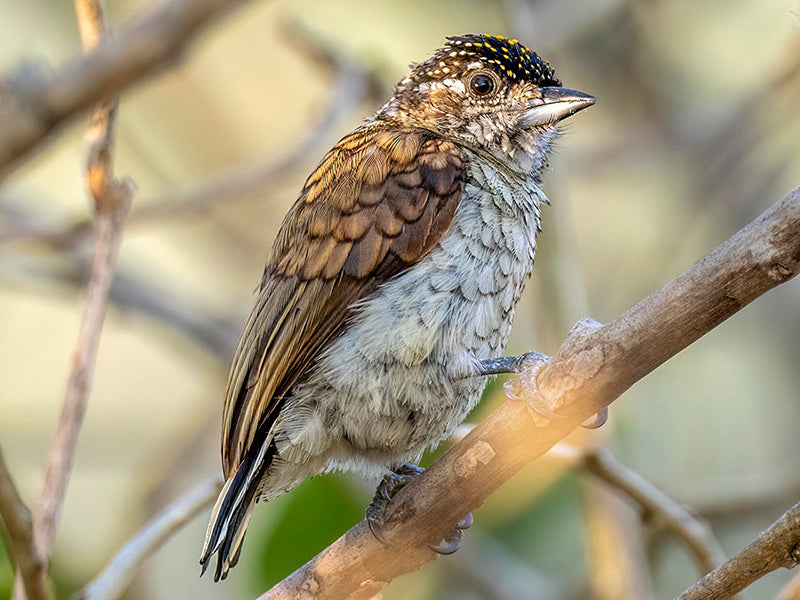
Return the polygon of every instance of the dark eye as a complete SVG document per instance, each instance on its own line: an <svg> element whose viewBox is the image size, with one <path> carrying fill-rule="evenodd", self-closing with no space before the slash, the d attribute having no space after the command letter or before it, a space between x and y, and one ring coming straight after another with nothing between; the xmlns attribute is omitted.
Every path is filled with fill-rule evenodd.
<svg viewBox="0 0 800 600"><path fill-rule="evenodd" d="M494 91L495 84L492 78L487 75L479 74L470 79L470 88L475 95L480 96L485 96Z"/></svg>

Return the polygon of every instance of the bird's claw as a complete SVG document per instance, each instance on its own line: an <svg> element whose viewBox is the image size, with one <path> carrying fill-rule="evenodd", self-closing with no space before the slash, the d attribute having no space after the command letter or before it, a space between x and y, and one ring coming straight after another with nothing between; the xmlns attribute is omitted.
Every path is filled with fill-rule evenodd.
<svg viewBox="0 0 800 600"><path fill-rule="evenodd" d="M370 504L365 511L365 519L373 536L382 544L387 546L391 543L384 534L384 526L386 522L386 510L393 496L413 479L422 473L424 469L412 464L408 463L386 475L380 483ZM428 546L433 551L442 555L450 555L457 551L461 545L463 531L471 527L474 521L472 513L469 513L457 523L453 530L449 533L437 544Z"/></svg>
<svg viewBox="0 0 800 600"><path fill-rule="evenodd" d="M581 426L588 429L596 429L600 427L606 423L609 417L609 407L604 407L597 413L585 421L581 423Z"/></svg>
<svg viewBox="0 0 800 600"><path fill-rule="evenodd" d="M365 519L374 537L385 546L390 544L383 532L386 519L386 510L393 496L410 481L422 473L424 469L415 465L407 463L384 477L378 486L371 502L365 511Z"/></svg>
<svg viewBox="0 0 800 600"><path fill-rule="evenodd" d="M460 548L462 541L463 531L471 527L474 522L473 514L470 512L462 519L455 526L438 544L427 546L435 553L446 556L454 553Z"/></svg>
<svg viewBox="0 0 800 600"><path fill-rule="evenodd" d="M551 421L557 421L566 418L550 409L536 393L536 378L540 370L552 361L552 357L532 351L519 357L514 369L518 377L504 383L503 387L506 398L518 400L526 400L531 408L539 415ZM607 422L609 414L608 407L604 407L601 411L580 425L585 428L595 429L600 427Z"/></svg>

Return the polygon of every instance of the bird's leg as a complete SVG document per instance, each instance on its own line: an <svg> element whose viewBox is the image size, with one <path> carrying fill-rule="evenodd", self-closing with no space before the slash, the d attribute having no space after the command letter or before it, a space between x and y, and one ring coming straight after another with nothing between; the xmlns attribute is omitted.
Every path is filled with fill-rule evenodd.
<svg viewBox="0 0 800 600"><path fill-rule="evenodd" d="M476 375L483 376L502 374L516 374L521 376L525 375L525 381L521 382L524 389L521 394L517 389L519 382L513 380L505 383L504 388L507 397L516 398L527 397L533 409L542 416L550 420L558 420L564 417L558 415L542 404L536 402L536 397L532 392L535 388L536 375L540 369L552 361L551 357L535 351L531 351L524 354L515 356L494 358L480 361ZM585 428L593 429L598 428L606 422L609 414L608 407L604 407L600 412L581 424Z"/></svg>
<svg viewBox="0 0 800 600"><path fill-rule="evenodd" d="M423 472L423 468L410 463L406 463L385 476L378 487L372 501L365 511L365 519L374 537L384 545L390 545L383 533L386 517L386 510L393 496L403 487ZM470 513L462 519L446 537L436 545L428 546L435 552L445 555L453 554L461 546L462 531L470 527L473 522L472 514Z"/></svg>

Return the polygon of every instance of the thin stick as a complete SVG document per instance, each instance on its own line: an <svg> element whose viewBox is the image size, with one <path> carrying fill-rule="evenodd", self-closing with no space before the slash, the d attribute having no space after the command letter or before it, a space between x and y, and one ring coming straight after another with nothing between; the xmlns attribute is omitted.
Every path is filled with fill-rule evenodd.
<svg viewBox="0 0 800 600"><path fill-rule="evenodd" d="M120 597L126 591L143 561L175 535L186 524L207 508L212 505L222 487L222 480L219 475L210 478L198 485L167 507L129 540L111 560L99 575L73 597L73 600L113 600Z"/></svg>
<svg viewBox="0 0 800 600"><path fill-rule="evenodd" d="M29 511L20 497L6 465L0 449L0 517L6 528L11 544L8 552L17 566L17 573L23 584L29 600L50 600L51 596L46 569L46 563L37 552L33 540L32 519Z"/></svg>
<svg viewBox="0 0 800 600"><path fill-rule="evenodd" d="M583 321L573 328L551 364L538 373L535 397L529 401L509 400L477 426L462 442L452 447L424 473L400 490L391 502L384 533L393 543L386 547L376 540L363 520L292 575L261 596L261 600L287 599L302 596L309 600L338 599L360 600L372 596L395 577L416 569L436 557L426 546L441 539L450 527L483 502L498 487L529 462L539 457L586 419L606 407L635 382L770 289L794 277L800 269L800 187L673 280L604 327L590 326ZM536 411L542 406L564 418L549 421Z"/></svg>
<svg viewBox="0 0 800 600"><path fill-rule="evenodd" d="M34 522L34 537L38 552L44 557L49 557L55 537L72 468L78 436L84 417L111 285L125 217L129 208L134 187L130 180L118 181L114 178L111 165L114 136L113 127L117 104L116 98L101 101L94 112L91 133L96 138L90 150L88 169L88 185L93 197L96 216L96 239L85 306L60 419L52 440L46 463L44 487L36 506ZM95 0L75 0L84 47L88 51L98 44L107 28L100 4Z"/></svg>
<svg viewBox="0 0 800 600"><path fill-rule="evenodd" d="M735 556L690 587L679 596L678 600L721 600L729 598L763 576L781 567L792 568L800 564L800 502L785 513L765 531Z"/></svg>

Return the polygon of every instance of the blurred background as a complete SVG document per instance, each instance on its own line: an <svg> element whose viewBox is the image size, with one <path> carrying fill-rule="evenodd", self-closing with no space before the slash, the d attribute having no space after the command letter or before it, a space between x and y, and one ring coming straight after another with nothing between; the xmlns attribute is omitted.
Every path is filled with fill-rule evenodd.
<svg viewBox="0 0 800 600"><path fill-rule="evenodd" d="M800 30L797 0L594 0L420 1L358 0L328 2L263 0L251 2L205 34L178 65L122 96L115 171L134 178L139 187L125 237L87 413L51 568L63 599L91 579L119 547L162 507L219 469L218 443L222 396L228 365L275 232L309 172L329 147L385 101L411 61L422 61L451 34L486 32L516 37L551 61L564 84L596 95L598 105L570 120L553 158L536 270L519 308L508 353L534 348L552 355L577 318L612 319L753 219L800 182ZM625 463L709 520L729 555L736 552L800 498L800 284L796 280L766 295L640 382L612 406L610 423L596 433L580 432L570 443L607 445ZM482 505L459 553L392 582L384 597L446 600L671 598L697 579L697 569L683 545L623 498L557 460L543 458L520 473ZM0 444L25 499L31 505L40 491L44 459L61 405L81 312L91 237L84 177L86 119L79 119L0 187ZM125 598L253 598L298 567L360 519L376 483L335 475L319 477L255 512L240 564L223 585L197 575L207 511L146 562ZM29 59L44 59L55 67L82 53L71 2L33 1L0 3L0 72L9 73ZM147 6L143 0L108 0L109 17L116 28ZM773 598L792 574L781 570L751 586L751 598ZM469 420L478 421L504 398L498 381ZM0 599L9 596L13 572L0 544Z"/></svg>

